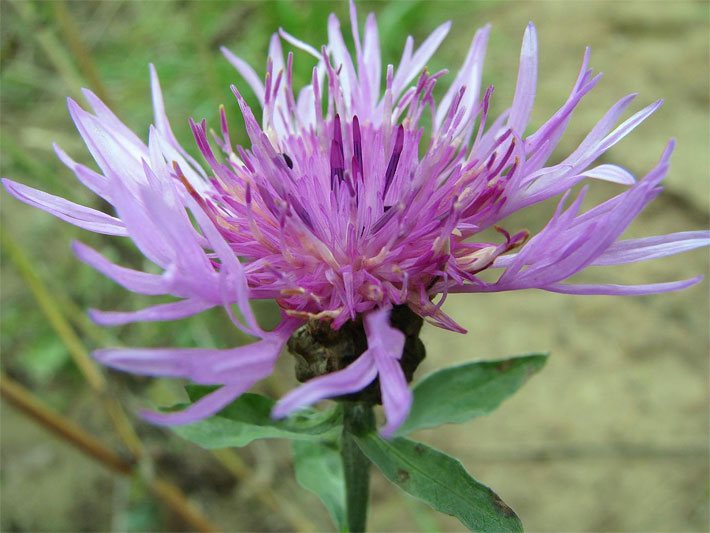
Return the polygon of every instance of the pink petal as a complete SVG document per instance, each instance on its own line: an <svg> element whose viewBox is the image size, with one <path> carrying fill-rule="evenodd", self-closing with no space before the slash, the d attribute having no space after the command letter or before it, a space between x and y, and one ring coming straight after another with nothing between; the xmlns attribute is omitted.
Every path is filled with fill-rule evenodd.
<svg viewBox="0 0 710 533"><path fill-rule="evenodd" d="M217 304L193 299L186 299L175 302L160 304L142 309L138 311L130 312L102 311L93 309L89 311L90 316L93 321L101 325L108 326L114 326L123 325L134 322L144 322L176 320L188 317L214 307Z"/></svg>
<svg viewBox="0 0 710 533"><path fill-rule="evenodd" d="M473 39L467 56L461 69L457 75L454 81L442 99L438 106L436 116L436 124L438 128L441 125L449 109L451 102L462 86L466 86L466 92L462 101L462 106L470 110L474 108L479 96L482 76L484 59L491 26L492 25L488 24L476 32Z"/></svg>
<svg viewBox="0 0 710 533"><path fill-rule="evenodd" d="M580 174L580 176L597 179L614 183L625 185L633 185L635 182L635 178L631 173L619 166L610 164L604 164L585 171Z"/></svg>
<svg viewBox="0 0 710 533"><path fill-rule="evenodd" d="M537 79L537 36L535 26L529 22L524 35L520 58L520 63L515 93L507 125L521 136L524 132L531 114L535 98Z"/></svg>
<svg viewBox="0 0 710 533"><path fill-rule="evenodd" d="M591 266L607 266L648 260L685 252L697 248L710 245L710 231L689 231L665 235L620 241L613 244L598 258L593 262Z"/></svg>
<svg viewBox="0 0 710 533"><path fill-rule="evenodd" d="M270 338L269 341L261 341L231 349L165 349L137 348L104 349L95 351L93 355L99 362L114 369L135 374L158 377L184 378L199 384L237 384L247 381L253 383L270 375L283 343L274 343Z"/></svg>
<svg viewBox="0 0 710 533"><path fill-rule="evenodd" d="M219 49L225 57L240 74L251 88L262 106L264 103L264 95L265 91L264 86L259 77L250 65L227 49L227 48L223 46Z"/></svg>
<svg viewBox="0 0 710 533"><path fill-rule="evenodd" d="M411 408L413 397L398 359L382 353L376 354L375 359L378 370L384 410L386 417L386 423L380 430L380 434L385 438L390 438L405 421Z"/></svg>
<svg viewBox="0 0 710 533"><path fill-rule="evenodd" d="M387 418L386 425L380 430L383 437L389 438L405 420L411 407L412 395L399 362L403 352L405 341L405 337L403 333L390 325L390 318L391 308L381 308L365 315L364 322L368 343L368 350L372 355L378 370L384 410Z"/></svg>
<svg viewBox="0 0 710 533"><path fill-rule="evenodd" d="M57 144L52 144L57 156L62 162L66 166L73 171L81 183L99 196L111 202L111 187L110 180L101 174L94 171L83 165L77 163L66 154Z"/></svg>
<svg viewBox="0 0 710 533"><path fill-rule="evenodd" d="M310 405L322 399L357 392L369 385L377 377L377 370L372 355L367 351L362 354L352 363L344 369L312 379L287 394L278 401L272 412L273 418L282 418L299 409Z"/></svg>
<svg viewBox="0 0 710 533"><path fill-rule="evenodd" d="M407 61L402 61L397 70L392 87L393 94L396 98L413 78L418 75L436 51L448 33L452 23L449 21L442 24L433 31L411 57L402 57ZM412 42L408 39L408 43Z"/></svg>
<svg viewBox="0 0 710 533"><path fill-rule="evenodd" d="M94 249L80 242L76 241L71 245L74 252L80 260L92 267L130 291L141 294L154 295L169 294L168 284L162 276L139 271L117 265L110 261Z"/></svg>
<svg viewBox="0 0 710 533"><path fill-rule="evenodd" d="M586 295L610 295L633 296L653 294L683 290L702 281L703 276L697 276L697 277L680 281L650 284L630 285L604 284L564 284L562 283L549 285L541 288L548 291L567 294Z"/></svg>
<svg viewBox="0 0 710 533"><path fill-rule="evenodd" d="M91 208L86 207L67 200L7 179L3 178L2 183L8 192L17 199L27 204L45 211L67 222L87 230L107 235L124 236L128 235L124 224L121 220Z"/></svg>
<svg viewBox="0 0 710 533"><path fill-rule="evenodd" d="M227 385L202 398L183 411L168 413L161 413L148 411L144 411L140 414L144 419L151 423L158 425L180 425L192 423L208 417L219 411L230 403L248 389L250 385L245 384Z"/></svg>

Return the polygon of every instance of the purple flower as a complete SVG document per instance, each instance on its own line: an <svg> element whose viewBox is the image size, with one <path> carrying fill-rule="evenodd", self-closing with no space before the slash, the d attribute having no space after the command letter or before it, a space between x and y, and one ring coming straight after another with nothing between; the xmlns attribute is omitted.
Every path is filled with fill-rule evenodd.
<svg viewBox="0 0 710 533"><path fill-rule="evenodd" d="M335 329L362 315L369 348L345 369L310 380L278 401L273 416L281 417L318 400L359 391L379 377L387 423L381 432L391 436L408 414L412 396L399 363L405 336L388 322L391 307L405 305L439 327L464 332L441 308L448 293L502 291L533 288L573 294L639 295L684 289L702 278L634 286L572 284L564 281L589 266L609 266L667 256L710 244L710 232L698 231L619 241L619 236L659 191L674 145L670 142L656 167L638 181L621 166L593 163L656 110L662 102L655 102L616 126L635 95L625 96L604 115L572 154L558 164L547 164L577 105L599 80L588 67L589 49L567 101L535 132L525 135L536 91L538 39L531 23L524 33L516 91L510 108L494 120L488 115L493 89L480 90L489 25L476 32L464 63L441 100L433 98L434 86L447 71L431 73L425 67L448 32L448 23L437 28L417 49L408 37L398 67L386 67L383 94L379 37L374 16L369 14L361 40L354 7L350 6L355 55L347 51L336 16L328 20L328 43L319 50L282 31L272 36L264 83L250 66L224 48L223 52L254 92L262 107L260 123L236 88L232 87L245 122L251 148L234 147L222 108L220 134L209 139L205 122L189 122L207 166L206 170L177 143L165 113L157 75L151 65L154 123L150 126L147 146L90 91L85 91L92 113L69 99L69 111L101 173L73 161L56 146L58 156L84 185L115 206L115 217L8 180L3 183L13 196L75 225L99 233L130 237L163 274L146 273L116 265L81 242L73 246L79 258L126 288L139 294L175 296L176 301L132 312L91 311L94 320L104 325L179 319L222 305L237 328L259 340L253 344L228 350L160 348L99 350L94 357L108 366L137 374L178 377L223 386L182 412L145 414L153 423L184 424L211 415L270 373L289 336L308 319L329 320ZM525 231L510 233L498 225L510 214L561 194L559 206L545 227L530 239ZM614 182L623 190L615 197L583 213L580 209L587 186L573 199L571 188L587 178ZM295 93L292 80L293 53L282 54L283 42L315 58L312 82ZM248 304L254 298L275 299L282 310L282 323L273 331L262 330ZM422 113L431 113L431 132L420 126ZM486 269L495 272L494 281L485 281L478 275ZM498 237L481 237L488 228L496 228Z"/></svg>

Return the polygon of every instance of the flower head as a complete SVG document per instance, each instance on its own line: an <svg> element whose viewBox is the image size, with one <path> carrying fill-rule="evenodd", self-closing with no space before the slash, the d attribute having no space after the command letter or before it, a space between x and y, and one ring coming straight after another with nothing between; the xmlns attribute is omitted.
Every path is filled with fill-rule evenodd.
<svg viewBox="0 0 710 533"><path fill-rule="evenodd" d="M399 361L406 336L390 323L390 309L404 305L437 326L464 332L441 308L448 293L502 291L533 288L575 294L648 294L685 288L701 279L635 286L565 284L565 280L589 266L609 266L661 257L709 244L709 232L699 231L620 241L619 236L659 191L673 147L671 141L654 169L638 181L620 166L593 163L655 111L662 102L653 103L616 126L635 95L624 97L597 123L575 151L559 163L548 163L578 103L601 79L588 68L589 49L566 103L535 131L526 135L537 84L537 38L532 23L524 32L516 90L510 108L498 117L488 116L493 87L482 90L481 82L489 25L477 31L464 62L442 99L434 99L433 89L448 72L431 72L425 67L448 32L449 23L439 26L417 49L408 37L398 67L382 67L376 18L369 14L361 37L354 5L350 4L354 54L347 51L337 17L328 20L328 43L319 50L282 31L272 36L264 81L242 59L222 50L260 101L260 122L236 87L232 86L252 146L234 147L223 108L219 132L210 139L205 121L189 123L207 167L203 167L178 144L167 119L155 69L151 66L154 120L145 145L91 92L85 91L91 114L69 99L69 110L101 173L75 162L57 147L57 155L85 185L115 207L114 217L5 179L4 184L13 196L93 232L130 237L148 259L163 269L160 275L119 267L83 243L73 246L79 258L134 293L173 296L179 300L132 312L91 312L100 324L177 319L223 305L237 328L259 339L256 343L229 350L187 349L100 349L95 357L111 367L140 374L177 377L223 386L182 412L145 414L155 423L186 423L211 415L269 373L288 338L307 320L327 321L334 330L362 318L367 347L348 367L310 380L281 399L273 414L280 417L317 400L357 392L378 378L387 419L383 433L390 436L407 416L412 397ZM560 204L545 227L534 235L500 226L508 215L558 195ZM621 193L585 212L580 211L586 187L572 199L570 190L585 179L618 183ZM282 323L272 332L262 330L248 305L253 298L275 299L282 310ZM312 82L296 91L293 84L293 51L284 57L283 43L314 57ZM422 126L422 115L430 114L432 126L427 132ZM495 271L494 281L483 281L481 271Z"/></svg>

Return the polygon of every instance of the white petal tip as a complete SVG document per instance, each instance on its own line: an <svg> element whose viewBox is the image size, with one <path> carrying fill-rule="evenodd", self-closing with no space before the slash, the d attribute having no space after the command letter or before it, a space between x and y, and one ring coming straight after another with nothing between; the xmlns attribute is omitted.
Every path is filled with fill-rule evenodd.
<svg viewBox="0 0 710 533"><path fill-rule="evenodd" d="M58 157L63 160L68 159L68 156L64 150L55 142L53 142L52 145L54 151L57 156Z"/></svg>
<svg viewBox="0 0 710 533"><path fill-rule="evenodd" d="M8 190L12 195L12 189L16 182L7 178L0 178L0 180L7 191Z"/></svg>
<svg viewBox="0 0 710 533"><path fill-rule="evenodd" d="M530 42L533 46L536 44L537 36L536 26L531 22L529 22L525 30L524 40Z"/></svg>
<svg viewBox="0 0 710 533"><path fill-rule="evenodd" d="M627 95L621 100L624 104L628 103L637 97L639 94L638 92L634 92Z"/></svg>
<svg viewBox="0 0 710 533"><path fill-rule="evenodd" d="M271 412L271 417L274 419L279 420L287 417L292 411L292 409L285 408L283 405L278 403L274 407Z"/></svg>
<svg viewBox="0 0 710 533"><path fill-rule="evenodd" d="M537 52L537 34L535 26L530 22L526 28L523 38L523 42L521 54L528 56L534 56Z"/></svg>
<svg viewBox="0 0 710 533"><path fill-rule="evenodd" d="M452 25L452 21L446 21L443 23L432 32L432 35L437 34L441 34L438 38L442 40L447 36L450 30Z"/></svg>
<svg viewBox="0 0 710 533"><path fill-rule="evenodd" d="M67 97L67 106L71 114L72 110L81 110L83 110L82 109L76 101L71 97Z"/></svg>
<svg viewBox="0 0 710 533"><path fill-rule="evenodd" d="M674 138L671 138L668 142L664 150L664 152L661 158L662 161L667 161L671 156L675 148L676 142Z"/></svg>

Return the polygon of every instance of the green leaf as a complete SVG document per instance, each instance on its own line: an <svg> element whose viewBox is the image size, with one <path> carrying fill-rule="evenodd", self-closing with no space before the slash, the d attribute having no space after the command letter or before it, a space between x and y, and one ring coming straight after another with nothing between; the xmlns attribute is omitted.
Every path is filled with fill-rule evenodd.
<svg viewBox="0 0 710 533"><path fill-rule="evenodd" d="M62 342L54 336L38 337L36 344L27 349L23 357L17 359L17 363L21 367L30 375L33 380L40 384L46 384L53 378L70 359L70 355Z"/></svg>
<svg viewBox="0 0 710 533"><path fill-rule="evenodd" d="M478 361L439 370L427 376L416 385L413 390L414 398L412 407L407 419L397 432L398 435L405 435L417 429L429 428L448 423L460 423L492 412L508 397L518 390L529 378L543 367L547 359L547 354L531 354L494 361Z"/></svg>
<svg viewBox="0 0 710 533"><path fill-rule="evenodd" d="M347 524L343 467L339 451L334 442L317 442L293 441L293 448L296 479L301 486L317 495L326 507L339 531L343 532L347 531Z"/></svg>
<svg viewBox="0 0 710 533"><path fill-rule="evenodd" d="M323 411L312 409L301 410L291 417L283 420L273 420L270 415L275 402L271 399L257 394L245 393L214 416L195 423L171 428L180 436L195 443L204 448L213 449L244 446L257 439L272 438L284 438L298 440L316 440L334 438L339 434L342 416L338 409ZM215 389L211 387L190 385L186 387L190 400L194 402Z"/></svg>
<svg viewBox="0 0 710 533"><path fill-rule="evenodd" d="M472 531L522 532L522 524L514 511L501 500L493 491L470 476L459 461L439 451L422 444L403 438L396 438L390 441L383 440L373 432L363 436L356 436L356 441L364 453L382 472L388 479L409 494L423 501L438 511L454 516Z"/></svg>

